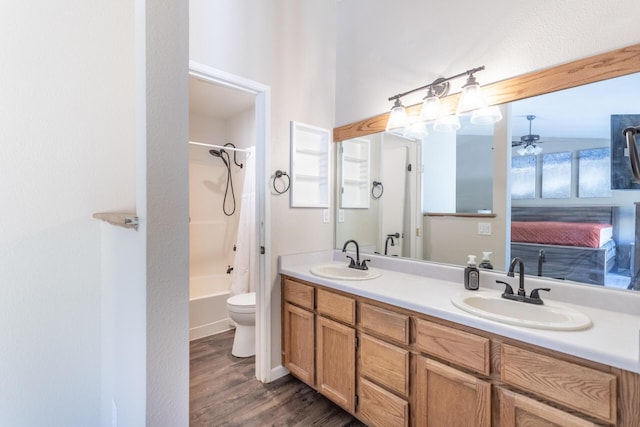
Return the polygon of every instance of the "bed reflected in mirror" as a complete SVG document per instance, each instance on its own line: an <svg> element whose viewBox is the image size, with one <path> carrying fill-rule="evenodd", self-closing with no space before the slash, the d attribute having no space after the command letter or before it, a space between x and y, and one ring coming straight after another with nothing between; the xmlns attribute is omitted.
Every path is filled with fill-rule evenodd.
<svg viewBox="0 0 640 427"><path fill-rule="evenodd" d="M583 283L626 289L640 268L636 245L636 213L637 189L612 189L612 181L632 180L624 177L625 172L631 172L627 157L612 170L612 154L615 150L624 156L627 147L618 121L640 117L640 99L629 96L628 88L640 86L640 74L634 74L511 103L513 125L511 187L511 255L521 257L525 262L527 274L575 281Z"/></svg>

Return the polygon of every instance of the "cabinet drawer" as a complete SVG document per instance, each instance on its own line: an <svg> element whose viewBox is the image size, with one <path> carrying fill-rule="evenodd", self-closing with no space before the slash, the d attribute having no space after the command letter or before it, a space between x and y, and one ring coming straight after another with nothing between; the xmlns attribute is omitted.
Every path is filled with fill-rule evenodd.
<svg viewBox="0 0 640 427"><path fill-rule="evenodd" d="M611 423L616 423L616 376L547 356L541 355L509 345L503 344L501 348L501 377L504 382L518 387L581 412Z"/></svg>
<svg viewBox="0 0 640 427"><path fill-rule="evenodd" d="M420 319L416 319L416 345L421 351L441 358L456 365L468 368L476 372L486 375L490 375L490 340L486 338Z"/></svg>
<svg viewBox="0 0 640 427"><path fill-rule="evenodd" d="M550 406L515 392L499 387L498 391L500 406L499 405L500 427L507 427L530 426L538 426L543 424L548 427L597 427L597 425L589 421L584 420L572 414Z"/></svg>
<svg viewBox="0 0 640 427"><path fill-rule="evenodd" d="M314 306L314 289L312 286L306 285L285 277L284 280L284 287L283 291L285 300L302 307L313 310Z"/></svg>
<svg viewBox="0 0 640 427"><path fill-rule="evenodd" d="M409 343L409 317L392 311L367 304L362 303L360 306L360 325L362 329L368 332L397 341L406 345Z"/></svg>
<svg viewBox="0 0 640 427"><path fill-rule="evenodd" d="M361 333L359 347L360 351L359 366L359 372L361 376L366 377L379 383L402 395L407 396L409 392L409 353L408 351L366 335Z"/></svg>
<svg viewBox="0 0 640 427"><path fill-rule="evenodd" d="M360 379L359 386L359 396L358 415L367 421L368 425L384 427L404 427L408 426L408 414L409 410L408 403L404 400L398 397L365 379Z"/></svg>
<svg viewBox="0 0 640 427"><path fill-rule="evenodd" d="M318 313L350 325L355 325L355 305L356 307L355 299L321 289L318 289L317 294L317 307Z"/></svg>

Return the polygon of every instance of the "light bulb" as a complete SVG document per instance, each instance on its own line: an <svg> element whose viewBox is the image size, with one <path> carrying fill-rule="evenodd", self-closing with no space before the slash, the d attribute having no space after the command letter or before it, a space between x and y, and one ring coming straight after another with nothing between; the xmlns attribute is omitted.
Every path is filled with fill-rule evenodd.
<svg viewBox="0 0 640 427"><path fill-rule="evenodd" d="M407 124L408 120L406 111L404 106L401 104L399 99L396 99L393 107L390 113L386 128L386 131L391 131L396 130L400 128L404 128Z"/></svg>
<svg viewBox="0 0 640 427"><path fill-rule="evenodd" d="M502 119L502 115L499 108L496 106L489 107L484 107L473 111L470 121L472 124L479 125L490 125L496 123Z"/></svg>
<svg viewBox="0 0 640 427"><path fill-rule="evenodd" d="M462 89L457 108L457 114L459 114L468 111L486 107L486 103L482 94L480 86L473 75L471 73Z"/></svg>
<svg viewBox="0 0 640 427"><path fill-rule="evenodd" d="M435 94L432 88L430 86L427 96L424 98L422 106L420 119L423 121L430 121L435 120L438 118L440 111L440 99Z"/></svg>
<svg viewBox="0 0 640 427"><path fill-rule="evenodd" d="M456 114L448 116L442 117L436 120L434 124L434 130L441 132L453 132L457 131L461 127L459 119Z"/></svg>
<svg viewBox="0 0 640 427"><path fill-rule="evenodd" d="M413 123L405 127L403 135L404 137L412 139L419 140L428 135L427 126L425 122L420 121L420 122Z"/></svg>

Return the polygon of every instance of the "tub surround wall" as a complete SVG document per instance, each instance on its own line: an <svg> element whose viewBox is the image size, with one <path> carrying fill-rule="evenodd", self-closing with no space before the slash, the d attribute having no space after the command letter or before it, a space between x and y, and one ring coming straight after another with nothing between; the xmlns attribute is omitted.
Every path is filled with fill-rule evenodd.
<svg viewBox="0 0 640 427"><path fill-rule="evenodd" d="M220 274L203 277L190 277L190 292L189 313L190 321L189 325L190 333L190 340L197 339L227 330L232 327L226 302L230 295L229 289L231 284L232 275Z"/></svg>
<svg viewBox="0 0 640 427"><path fill-rule="evenodd" d="M200 338L227 330L232 327L226 302L229 296L234 273L227 273L228 268L234 266L235 250L237 239L245 170L235 165L233 161L233 152L229 152L231 159L231 168L236 208L232 216L225 216L223 208L227 176L227 169L221 160L210 155L207 147L189 145L190 243L190 289L189 318L190 340ZM251 147L255 140L255 128L254 109L250 108L227 119L221 119L191 112L189 116L189 140L223 146L229 141L239 148ZM227 212L233 209L231 187L227 192ZM237 153L237 161L242 164L246 157L245 153Z"/></svg>

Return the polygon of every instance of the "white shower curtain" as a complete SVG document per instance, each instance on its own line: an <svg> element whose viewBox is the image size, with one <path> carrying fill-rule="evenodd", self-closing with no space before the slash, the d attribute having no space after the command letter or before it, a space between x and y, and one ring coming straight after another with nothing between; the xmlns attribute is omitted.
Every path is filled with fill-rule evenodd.
<svg viewBox="0 0 640 427"><path fill-rule="evenodd" d="M251 256L257 250L257 246L255 212L256 205L255 182L255 147L249 147L249 152L244 163L244 169L245 173L240 208L238 232L234 262L233 276L231 288L231 295L235 295L255 291L252 286L251 275L256 273L255 258Z"/></svg>

